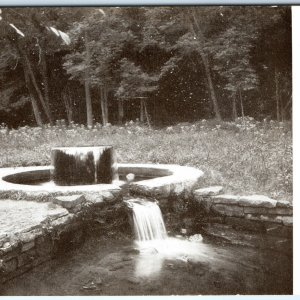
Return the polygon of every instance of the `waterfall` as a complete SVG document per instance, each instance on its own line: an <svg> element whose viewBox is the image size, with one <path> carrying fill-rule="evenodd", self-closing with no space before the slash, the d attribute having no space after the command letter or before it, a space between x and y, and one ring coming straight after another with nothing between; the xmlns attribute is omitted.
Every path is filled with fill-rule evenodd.
<svg viewBox="0 0 300 300"><path fill-rule="evenodd" d="M138 248L140 254L136 259L135 272L135 276L140 277L150 277L159 275L163 267L165 259L185 262L192 261L205 260L210 257L211 254L206 249L206 245L193 239L178 238L168 237L162 215L159 207L156 202L138 198L125 201L125 202L132 212L133 225L136 237L135 243Z"/></svg>
<svg viewBox="0 0 300 300"><path fill-rule="evenodd" d="M133 199L127 201L127 205L132 209L133 215L134 228L137 240L139 241L162 240L167 238L167 234L162 215L161 211L159 207L156 202L148 201L140 199Z"/></svg>

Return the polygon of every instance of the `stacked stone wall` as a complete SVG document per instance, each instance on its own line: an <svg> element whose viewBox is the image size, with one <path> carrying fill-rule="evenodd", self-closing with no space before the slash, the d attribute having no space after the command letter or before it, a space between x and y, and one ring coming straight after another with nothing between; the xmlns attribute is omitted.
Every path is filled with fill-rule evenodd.
<svg viewBox="0 0 300 300"><path fill-rule="evenodd" d="M48 203L49 209L49 215L41 222L31 227L27 227L24 223L24 229L0 235L0 285L12 278L17 276L54 257L76 248L83 242L86 236L90 234L93 229L98 228L106 233L110 230L117 230L121 222L124 229L129 225L127 213L123 214L124 206L121 201L120 195L113 195L107 192L103 194L96 194L60 196L53 199L53 203ZM44 203L36 203L36 205L47 205ZM1 201L12 201L3 199ZM50 213L55 210L55 214Z"/></svg>

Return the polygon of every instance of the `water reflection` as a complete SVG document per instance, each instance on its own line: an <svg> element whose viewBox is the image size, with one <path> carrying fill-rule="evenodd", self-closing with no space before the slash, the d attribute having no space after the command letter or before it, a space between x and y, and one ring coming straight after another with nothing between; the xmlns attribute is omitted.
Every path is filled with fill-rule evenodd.
<svg viewBox="0 0 300 300"><path fill-rule="evenodd" d="M159 275L165 261L170 260L181 261L186 263L189 262L206 261L211 259L213 254L206 244L204 244L201 242L193 242L188 240L177 238L167 238L163 240L159 240L137 241L136 243L140 253L136 260L135 271L135 275L138 277L155 277Z"/></svg>

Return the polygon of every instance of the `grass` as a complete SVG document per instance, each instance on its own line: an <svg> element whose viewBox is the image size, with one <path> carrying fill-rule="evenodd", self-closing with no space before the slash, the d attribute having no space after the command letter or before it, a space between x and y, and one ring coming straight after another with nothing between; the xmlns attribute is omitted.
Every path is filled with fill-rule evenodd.
<svg viewBox="0 0 300 300"><path fill-rule="evenodd" d="M79 125L74 124L70 127L59 125L52 127L42 128L23 127L16 130L9 130L3 125L0 130L0 167L26 166L33 165L50 165L50 152L52 147L59 146L70 146L111 144L116 149L118 162L135 163L160 163L186 165L198 168L205 172L203 186L214 185L223 185L227 193L238 194L264 194L278 200L287 200L292 202L292 133L290 123L266 122L258 122L249 117L243 121L215 123L214 121L202 121L191 124L186 123L160 129L151 129L132 122L123 127L115 126L102 127L98 123L94 129L89 130Z"/></svg>

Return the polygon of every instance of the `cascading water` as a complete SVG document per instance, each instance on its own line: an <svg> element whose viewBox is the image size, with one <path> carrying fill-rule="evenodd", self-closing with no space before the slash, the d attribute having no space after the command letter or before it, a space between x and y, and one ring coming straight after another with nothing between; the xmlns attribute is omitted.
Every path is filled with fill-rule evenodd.
<svg viewBox="0 0 300 300"><path fill-rule="evenodd" d="M167 234L165 226L161 212L159 206L154 202L139 199L137 200L128 200L127 202L128 206L132 208L133 213L133 217L134 227L136 235L138 241L161 240L167 238Z"/></svg>
<svg viewBox="0 0 300 300"><path fill-rule="evenodd" d="M131 199L126 201L127 206L132 210L133 225L136 237L136 243L140 254L136 262L135 275L141 277L155 276L159 274L164 262L166 259L183 261L204 259L210 258L210 254L205 250L205 245L201 243L201 239L196 241L192 239L188 240L183 237L179 238L168 237L161 211L156 202L150 201L143 199Z"/></svg>
<svg viewBox="0 0 300 300"><path fill-rule="evenodd" d="M55 183L59 185L87 185L104 183L109 184L113 181L119 179L118 174L118 168L114 151L112 146L94 146L92 147L86 146L84 147L63 147L53 148L51 152L51 158L54 169L52 171L52 177Z"/></svg>

